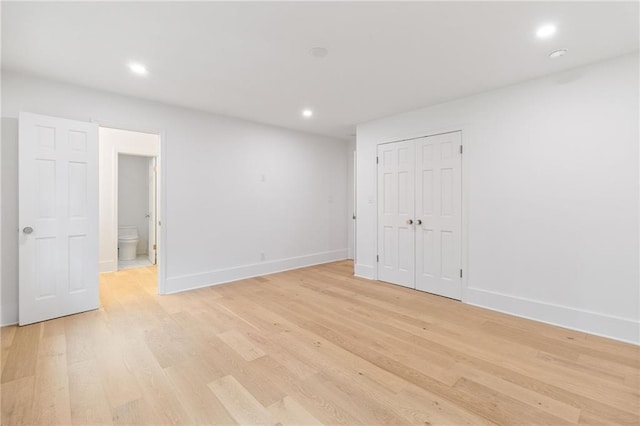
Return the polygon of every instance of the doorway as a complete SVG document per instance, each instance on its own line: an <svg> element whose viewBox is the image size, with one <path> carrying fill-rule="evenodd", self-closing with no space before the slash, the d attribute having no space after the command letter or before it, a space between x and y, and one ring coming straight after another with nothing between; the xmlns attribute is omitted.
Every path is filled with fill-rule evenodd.
<svg viewBox="0 0 640 426"><path fill-rule="evenodd" d="M453 132L378 145L378 276L380 280L460 300L462 293L462 141L461 131Z"/></svg>
<svg viewBox="0 0 640 426"><path fill-rule="evenodd" d="M159 263L160 256L159 231L161 213L159 192L160 184L160 135L105 127L100 127L99 131L100 245L100 272L113 272L123 269L155 265Z"/></svg>
<svg viewBox="0 0 640 426"><path fill-rule="evenodd" d="M118 154L118 193L117 197L118 209L118 270L151 266L155 265L157 260L156 251L156 175L155 157L142 156L125 154Z"/></svg>

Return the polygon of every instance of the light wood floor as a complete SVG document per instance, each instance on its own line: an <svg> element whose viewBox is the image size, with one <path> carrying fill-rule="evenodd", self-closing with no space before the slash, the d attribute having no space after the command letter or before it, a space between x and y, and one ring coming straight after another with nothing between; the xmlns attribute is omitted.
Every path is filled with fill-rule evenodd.
<svg viewBox="0 0 640 426"><path fill-rule="evenodd" d="M443 298L387 284L353 278L351 262L338 262L164 297L155 294L156 268L147 267L102 276L100 310L18 328L14 326L2 328L2 424L282 424L303 425L322 424L554 424L639 424L640 353L638 347L480 309Z"/></svg>

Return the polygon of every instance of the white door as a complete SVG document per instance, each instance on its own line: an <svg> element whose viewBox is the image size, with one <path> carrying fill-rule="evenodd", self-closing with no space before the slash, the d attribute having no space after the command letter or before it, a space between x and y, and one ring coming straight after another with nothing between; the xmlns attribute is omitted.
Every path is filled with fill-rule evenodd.
<svg viewBox="0 0 640 426"><path fill-rule="evenodd" d="M461 131L405 141L378 145L378 279L389 282L456 299L461 299Z"/></svg>
<svg viewBox="0 0 640 426"><path fill-rule="evenodd" d="M21 112L19 119L19 303L19 324L23 325L98 308L98 182L97 147L98 136L96 124L69 120Z"/></svg>
<svg viewBox="0 0 640 426"><path fill-rule="evenodd" d="M156 263L157 256L156 255L156 187L156 158L149 158L149 189L148 222L148 257L152 265Z"/></svg>
<svg viewBox="0 0 640 426"><path fill-rule="evenodd" d="M415 279L415 234L413 222L415 208L414 203L415 162L414 153L415 145L413 141L386 144L378 146L378 276L380 280L413 288Z"/></svg>
<svg viewBox="0 0 640 426"><path fill-rule="evenodd" d="M416 289L456 299L461 299L461 147L461 131L422 138L415 140L416 150Z"/></svg>

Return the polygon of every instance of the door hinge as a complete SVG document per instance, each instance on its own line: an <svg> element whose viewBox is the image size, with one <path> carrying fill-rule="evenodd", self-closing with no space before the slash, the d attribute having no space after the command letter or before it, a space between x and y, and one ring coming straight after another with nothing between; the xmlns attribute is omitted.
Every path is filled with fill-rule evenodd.
<svg viewBox="0 0 640 426"><path fill-rule="evenodd" d="M158 249L156 248L156 244L153 244L153 250L154 250Z"/></svg>
<svg viewBox="0 0 640 426"><path fill-rule="evenodd" d="M352 216L352 219L355 220L356 220L356 217L355 212Z"/></svg>
<svg viewBox="0 0 640 426"><path fill-rule="evenodd" d="M377 255L376 258L376 262L379 262L379 255Z"/></svg>
<svg viewBox="0 0 640 426"><path fill-rule="evenodd" d="M463 145L460 145L459 151L461 155L462 153L463 155Z"/></svg>
<svg viewBox="0 0 640 426"><path fill-rule="evenodd" d="M460 278L464 277L463 276L463 271L464 270L460 269Z"/></svg>
<svg viewBox="0 0 640 426"><path fill-rule="evenodd" d="M379 164L379 158L377 155L376 160L376 164Z"/></svg>

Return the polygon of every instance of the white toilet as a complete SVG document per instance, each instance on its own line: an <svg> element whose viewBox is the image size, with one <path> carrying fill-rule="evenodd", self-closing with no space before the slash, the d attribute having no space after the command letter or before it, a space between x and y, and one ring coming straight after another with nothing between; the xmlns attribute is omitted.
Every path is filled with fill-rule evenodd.
<svg viewBox="0 0 640 426"><path fill-rule="evenodd" d="M119 227L118 234L118 242L119 260L124 261L131 260L135 260L137 255L138 233L136 225L125 225Z"/></svg>

